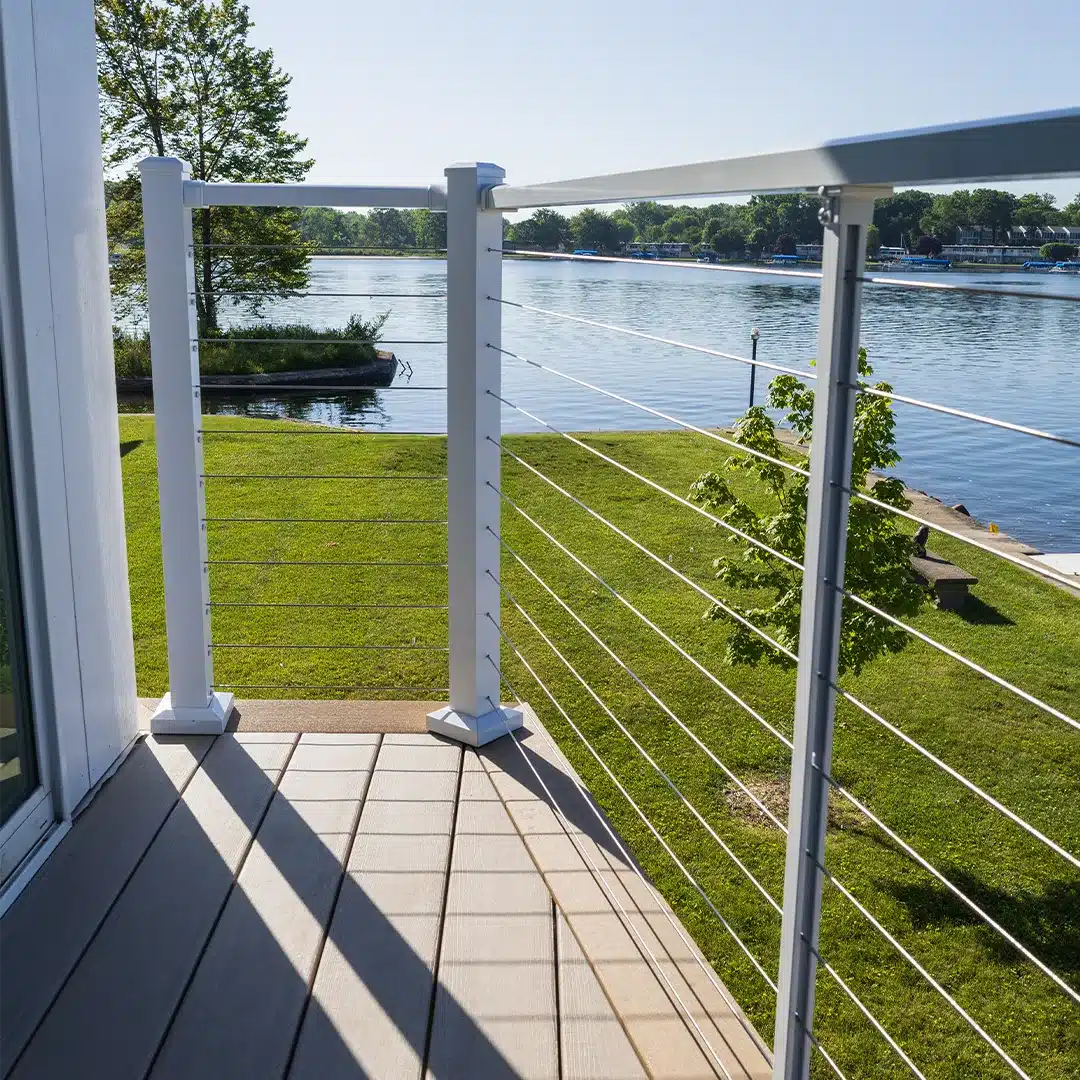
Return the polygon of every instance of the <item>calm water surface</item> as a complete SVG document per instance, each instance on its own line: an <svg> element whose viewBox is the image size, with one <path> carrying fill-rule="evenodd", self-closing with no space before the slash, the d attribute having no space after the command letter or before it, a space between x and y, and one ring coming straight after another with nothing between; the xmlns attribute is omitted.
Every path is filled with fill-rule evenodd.
<svg viewBox="0 0 1080 1080"><path fill-rule="evenodd" d="M901 393L1080 438L1080 304L1031 299L948 294L866 286L862 335L876 374ZM749 356L751 326L760 328L759 358L807 369L816 343L819 288L815 280L652 266L506 260L503 297ZM1046 550L1080 550L1080 451L900 404L896 406L900 464L896 471L907 483L950 503L963 502L974 515ZM700 425L727 425L746 409L750 371L744 365L504 307L503 347ZM241 411L254 415L292 415L332 423L362 424L390 431L445 430L445 395L440 391L391 389L340 396L325 395L241 404L206 396L206 411ZM554 426L570 431L663 428L664 422L510 358L504 358L503 395ZM391 311L385 338L445 338L445 300L307 297L271 304L266 319L340 326L351 312ZM413 259L316 258L312 261L311 291L442 292L445 287L445 262ZM400 373L395 386L445 386L445 346L388 345L413 371ZM952 273L932 278L950 283L1009 284L1047 293L1080 296L1080 276ZM542 429L521 414L504 407L503 426L510 432ZM762 401L770 373L758 369L757 400Z"/></svg>

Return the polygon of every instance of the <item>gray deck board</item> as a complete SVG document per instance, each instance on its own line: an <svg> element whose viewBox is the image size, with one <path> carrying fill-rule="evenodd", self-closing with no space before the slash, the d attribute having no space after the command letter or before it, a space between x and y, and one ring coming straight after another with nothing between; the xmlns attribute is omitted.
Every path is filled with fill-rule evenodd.
<svg viewBox="0 0 1080 1080"><path fill-rule="evenodd" d="M78 961L126 881L170 812L211 744L209 736L184 740L152 737L140 742L90 805L0 923L0 951L4 971L0 983L0 1077L6 1073Z"/></svg>
<svg viewBox="0 0 1080 1080"><path fill-rule="evenodd" d="M476 751L424 734L238 732L218 739L148 740L133 752L0 924L3 1080L252 1080L273 1076L290 1080L511 1080L689 1080L729 1074L733 1080L766 1080L769 1054L660 897L653 894L594 814L595 804L575 788L573 771L530 715L521 743L569 820L565 824L510 738Z"/></svg>
<svg viewBox="0 0 1080 1080"><path fill-rule="evenodd" d="M669 920L670 910L641 880L633 864L605 828L591 797L583 796L573 782L575 772L530 716L530 728L521 732L521 746L567 818L568 829L553 810L535 773L510 739L486 747L481 758L575 936L591 961L600 985L624 1023L628 1036L651 1076L676 1078L729 1076L764 1080L772 1073L768 1057L739 1010L724 998L699 964L700 953L681 939Z"/></svg>
<svg viewBox="0 0 1080 1080"><path fill-rule="evenodd" d="M647 1075L625 1032L562 913L557 913L559 998L562 1080L646 1080Z"/></svg>
<svg viewBox="0 0 1080 1080"><path fill-rule="evenodd" d="M453 793L461 764L461 748L431 741L429 736L386 736L376 761L372 789L362 811L356 838L289 1076L291 1080L327 1080L368 1077L419 1078L422 1069L454 811ZM405 801L376 797L376 792L393 793L395 780L407 775L437 776L436 788L445 790L444 776L453 782L450 799Z"/></svg>
<svg viewBox="0 0 1080 1080"><path fill-rule="evenodd" d="M17 1080L101 1080L142 1080L179 1001L296 739L279 734L272 743L263 736L235 735L218 738L57 999L10 1076Z"/></svg>
<svg viewBox="0 0 1080 1080"><path fill-rule="evenodd" d="M558 1075L554 972L554 923L551 897L520 838L515 834L485 835L458 833L454 838L427 1075L432 1078L473 1077L554 1080ZM474 752L466 751L464 771L477 777L469 787L488 802L481 767Z"/></svg>
<svg viewBox="0 0 1080 1080"><path fill-rule="evenodd" d="M314 743L302 735L289 764L151 1074L152 1080L185 1080L192 1077L222 1076L237 1080L262 1080L283 1075L308 993L379 742L379 736L343 736Z"/></svg>

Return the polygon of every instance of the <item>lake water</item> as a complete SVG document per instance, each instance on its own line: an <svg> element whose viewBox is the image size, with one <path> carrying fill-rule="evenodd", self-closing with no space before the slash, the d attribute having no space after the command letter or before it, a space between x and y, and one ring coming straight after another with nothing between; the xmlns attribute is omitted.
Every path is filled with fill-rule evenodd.
<svg viewBox="0 0 1080 1080"><path fill-rule="evenodd" d="M902 393L1080 439L1080 304L866 286L862 334L876 375ZM816 344L819 287L817 281L650 265L506 260L503 272L506 298L748 356L751 326L760 328L759 359L807 369ZM1080 450L899 404L896 409L901 478L949 504L963 502L975 516L1047 551L1080 550ZM744 365L504 307L503 347L699 425L729 425L747 406L750 370ZM402 431L445 430L445 396L441 391L391 390L270 400L246 406L206 394L206 411L240 411L256 415L288 415ZM665 428L663 421L509 358L504 358L504 396L565 431ZM340 326L351 312L392 311L383 334L387 340L445 338L445 299L373 299L311 296L275 303L264 311L269 320ZM312 262L312 292L442 292L445 288L445 262L419 259L316 258ZM412 370L398 375L395 385L416 387L445 385L445 345L388 345ZM950 273L931 280L1020 286L1037 292L1080 295L1080 276ZM543 430L524 416L504 407L504 431ZM762 402L770 372L758 369L756 400Z"/></svg>

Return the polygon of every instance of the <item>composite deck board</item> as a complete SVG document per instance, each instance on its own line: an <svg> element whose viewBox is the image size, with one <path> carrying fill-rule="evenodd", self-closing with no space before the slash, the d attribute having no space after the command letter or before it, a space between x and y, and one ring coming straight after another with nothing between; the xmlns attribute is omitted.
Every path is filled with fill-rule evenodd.
<svg viewBox="0 0 1080 1080"><path fill-rule="evenodd" d="M0 955L4 969L0 984L0 1076L5 1075L90 942L123 885L172 809L212 742L209 737L182 739L152 737L139 741L121 767L82 814L77 822L0 923Z"/></svg>
<svg viewBox="0 0 1080 1080"><path fill-rule="evenodd" d="M646 1080L647 1076L639 1059L563 915L559 912L557 916L557 965L559 984L560 1039L563 1080Z"/></svg>
<svg viewBox="0 0 1080 1080"><path fill-rule="evenodd" d="M438 972L427 1076L444 1080L457 1077L516 1078L555 1080L558 1074L554 958L554 923L551 896L519 836L508 831L484 834L468 831L455 833ZM463 777L469 777L467 792L463 784L459 818L473 800L493 807L491 789L475 752L464 752Z"/></svg>
<svg viewBox="0 0 1080 1080"><path fill-rule="evenodd" d="M432 740L430 736L386 735L376 760L372 788L365 802L289 1076L291 1080L358 1080L363 1077L418 1080L422 1071L454 813L453 795L461 765L462 748ZM409 801L374 797L376 790L390 794L404 774L422 774L445 791L444 776L454 781L450 799Z"/></svg>
<svg viewBox="0 0 1080 1080"><path fill-rule="evenodd" d="M185 1080L195 1077L259 1080L281 1076L286 1068L361 807L380 735L344 735L316 740L302 734L291 759L153 1069L151 1080Z"/></svg>
<svg viewBox="0 0 1080 1080"><path fill-rule="evenodd" d="M142 1080L179 1002L296 740L286 735L241 734L218 737L101 927L12 1072L13 1080L101 1080ZM72 908L78 907L78 893L71 897Z"/></svg>
<svg viewBox="0 0 1080 1080"><path fill-rule="evenodd" d="M531 730L522 731L521 744L529 763L510 739L486 747L481 758L567 921L591 961L601 986L623 1021L628 1036L651 1076L677 1078L741 1077L758 1079L770 1076L769 1059L736 1005L723 997L698 962L697 948L684 943L669 921L670 910L642 882L633 865L605 828L591 797L583 797L573 782L574 771L530 717ZM567 818L569 829L557 816L530 762Z"/></svg>

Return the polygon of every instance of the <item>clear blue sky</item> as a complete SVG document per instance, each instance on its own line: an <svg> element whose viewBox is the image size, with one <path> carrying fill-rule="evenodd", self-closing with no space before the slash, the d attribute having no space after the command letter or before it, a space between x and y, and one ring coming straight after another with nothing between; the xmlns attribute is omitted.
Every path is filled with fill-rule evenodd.
<svg viewBox="0 0 1080 1080"><path fill-rule="evenodd" d="M480 159L502 164L511 182L539 181L808 146L832 138L1075 105L1080 64L1080 0L937 0L804 2L767 0L485 0L249 0L256 44L272 47L281 66L293 76L291 127L309 138L315 179L437 181L450 162ZM1063 204L1080 189L1080 180L1018 186L1052 191Z"/></svg>

